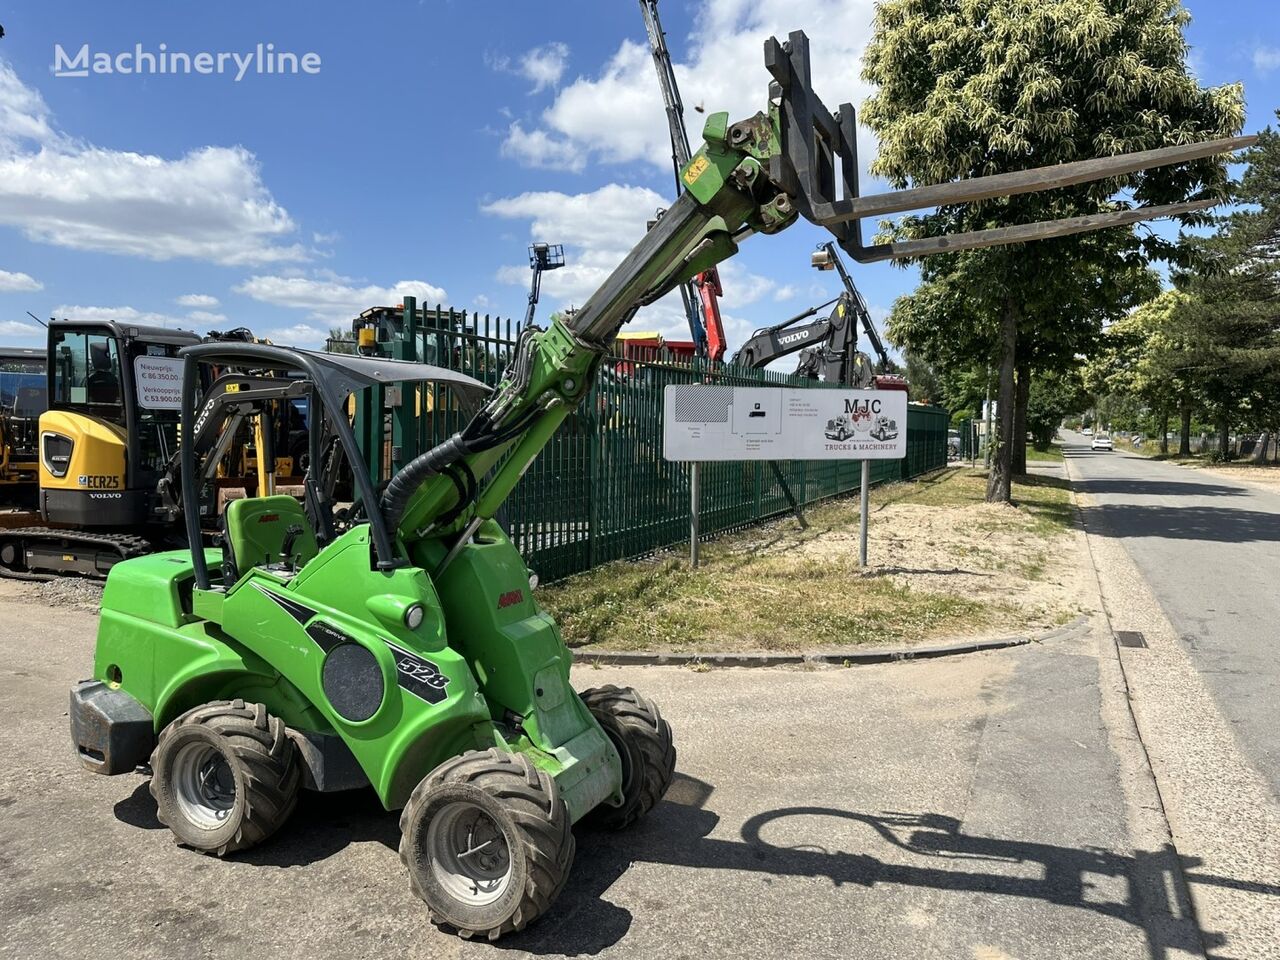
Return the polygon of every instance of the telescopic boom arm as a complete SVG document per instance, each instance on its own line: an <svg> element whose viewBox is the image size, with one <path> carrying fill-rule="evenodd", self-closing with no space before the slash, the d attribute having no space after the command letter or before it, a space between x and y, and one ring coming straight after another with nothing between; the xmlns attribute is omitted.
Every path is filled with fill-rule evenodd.
<svg viewBox="0 0 1280 960"><path fill-rule="evenodd" d="M680 172L684 191L576 314L555 318L547 331L523 330L506 377L488 403L458 434L409 463L388 485L380 504L388 529L396 532L407 550L427 539L460 544L494 514L559 425L589 391L597 365L622 327L640 308L734 254L747 236L781 232L800 216L829 229L845 251L859 260L923 255L1111 227L1154 217L1175 216L1204 208L1207 202L1187 203L985 231L933 240L862 247L856 219L876 201L879 209L912 209L924 195L932 202L961 203L997 195L1113 177L1140 169L1218 155L1250 145L1257 138L1241 137L963 181L873 198L858 198L853 109L846 103L833 115L811 89L806 35L795 31L786 43L766 41L766 65L773 76L767 111L731 125L725 112L708 116L701 147ZM838 170L845 197L836 196Z"/></svg>

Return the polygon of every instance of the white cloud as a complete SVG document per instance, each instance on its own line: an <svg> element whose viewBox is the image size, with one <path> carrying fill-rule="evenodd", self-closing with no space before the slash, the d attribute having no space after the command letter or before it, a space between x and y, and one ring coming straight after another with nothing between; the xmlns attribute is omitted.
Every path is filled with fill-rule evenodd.
<svg viewBox="0 0 1280 960"><path fill-rule="evenodd" d="M543 275L543 289L546 296L563 306L571 303L581 305L643 235L657 208L667 205L664 197L650 189L631 185L609 184L589 193L569 194L553 191L531 192L496 200L480 207L484 213L508 219L529 221L529 239L565 244L566 266ZM527 264L505 266L499 270L498 279L507 284L528 286L529 270Z"/></svg>
<svg viewBox="0 0 1280 960"><path fill-rule="evenodd" d="M141 325L154 325L190 329L191 325L189 320L164 313L141 311L131 306L105 306L60 304L53 309L54 317L90 322L95 321L112 321L120 323L133 323Z"/></svg>
<svg viewBox="0 0 1280 960"><path fill-rule="evenodd" d="M566 266L543 275L543 321L550 311L572 305L581 306L603 282L644 234L657 209L668 205L666 198L649 188L613 183L587 193L569 194L554 191L530 192L496 200L482 206L482 212L507 219L528 221L530 239L564 244L566 252ZM689 333L679 294L673 293L642 309L630 327L637 330L657 330L670 339L688 339ZM528 289L530 271L527 263L505 265L497 271L498 282Z"/></svg>
<svg viewBox="0 0 1280 960"><path fill-rule="evenodd" d="M731 259L719 264L719 272L723 291L722 304L730 308L746 306L759 301L777 288L776 282L770 279L750 272Z"/></svg>
<svg viewBox="0 0 1280 960"><path fill-rule="evenodd" d="M217 307L220 301L217 297L206 294L187 294L178 297L175 301L179 305L196 308L210 308Z"/></svg>
<svg viewBox="0 0 1280 960"><path fill-rule="evenodd" d="M793 299L799 292L796 286L790 284L786 284L778 287L774 292L773 297L774 301L779 302L783 302Z"/></svg>
<svg viewBox="0 0 1280 960"><path fill-rule="evenodd" d="M874 0L850 0L841 4L827 0L703 0L689 38L672 38L675 75L686 107L686 123L691 140L697 144L704 119L693 107L704 104L708 111L727 110L735 121L765 109L769 77L763 65L763 42L771 35L782 39L798 24L803 24L810 37L815 88L833 110L843 101L858 103L871 89L860 80L861 56L871 32ZM531 131L512 127L503 152L533 165L580 169L583 155L608 163L644 161L669 170L670 148L661 98L647 45L625 39L596 76L582 76L562 88ZM866 133L860 136L860 159L864 166L874 155L875 141ZM533 138L543 133L540 151L526 151L515 144L517 137ZM528 155L533 152L542 161L535 163Z"/></svg>
<svg viewBox="0 0 1280 960"><path fill-rule="evenodd" d="M254 276L233 289L263 303L308 311L308 319L329 323L347 321L373 306L397 304L406 296L414 296L423 304L435 305L448 299L444 289L421 280L403 280L386 287L374 285L355 286L347 279L329 275L322 279L288 276ZM297 330L305 325L299 324L286 329Z"/></svg>
<svg viewBox="0 0 1280 960"><path fill-rule="evenodd" d="M529 92L531 95L558 86L568 65L569 47L565 43L556 41L528 50L513 64L510 57L492 54L485 54L485 63L495 71L515 74L523 77L533 85ZM504 115L510 116L509 110L502 108Z"/></svg>
<svg viewBox="0 0 1280 960"><path fill-rule="evenodd" d="M18 227L30 240L77 249L126 254L157 260L188 258L228 265L251 265L303 260L309 254L300 244L290 241L297 228L287 211L274 200L262 180L255 156L243 147L204 146L175 159L104 148L71 137L56 129L40 93L22 83L9 64L0 60L0 224Z"/></svg>
<svg viewBox="0 0 1280 960"><path fill-rule="evenodd" d="M571 305L581 306L643 236L656 210L669 204L662 195L646 187L612 183L591 192L572 194L553 191L531 192L493 201L482 206L482 212L503 218L529 221L529 239L564 244L566 251L566 266L543 275L542 286L548 311ZM775 281L752 273L731 260L719 265L724 292L724 322L732 343L734 335L754 329L745 321L734 320L731 311L760 300L776 288ZM674 292L641 310L630 326L637 330L657 330L670 339L689 339L690 333L679 294ZM528 288L530 273L527 263L505 265L498 270L497 279L506 285Z"/></svg>
<svg viewBox="0 0 1280 960"><path fill-rule="evenodd" d="M509 125L507 136L500 147L501 155L515 159L526 167L563 170L579 172L586 166L587 152L580 149L567 139L553 137L541 129L526 131L518 120Z"/></svg>
<svg viewBox="0 0 1280 960"><path fill-rule="evenodd" d="M43 290L43 284L26 273L0 270L0 292L31 292Z"/></svg>
<svg viewBox="0 0 1280 960"><path fill-rule="evenodd" d="M1280 48L1260 46L1253 51L1253 65L1258 73L1267 73L1280 67Z"/></svg>
<svg viewBox="0 0 1280 960"><path fill-rule="evenodd" d="M55 136L49 122L49 110L38 91L25 86L6 62L0 59L0 150L9 151L22 139L39 143L51 140Z"/></svg>
<svg viewBox="0 0 1280 960"><path fill-rule="evenodd" d="M187 314L186 319L193 323L210 326L225 323L227 319L226 315L202 310L194 310Z"/></svg>
<svg viewBox="0 0 1280 960"><path fill-rule="evenodd" d="M18 321L10 320L0 320L0 336L11 337L34 337L40 332L35 326Z"/></svg>
<svg viewBox="0 0 1280 960"><path fill-rule="evenodd" d="M557 87L567 67L569 47L561 42L552 42L544 46L531 49L520 58L519 72L534 85L530 93L537 93L549 87Z"/></svg>
<svg viewBox="0 0 1280 960"><path fill-rule="evenodd" d="M288 327L276 328L265 331L265 338L275 343L284 345L319 348L323 346L330 331L304 323L299 323Z"/></svg>

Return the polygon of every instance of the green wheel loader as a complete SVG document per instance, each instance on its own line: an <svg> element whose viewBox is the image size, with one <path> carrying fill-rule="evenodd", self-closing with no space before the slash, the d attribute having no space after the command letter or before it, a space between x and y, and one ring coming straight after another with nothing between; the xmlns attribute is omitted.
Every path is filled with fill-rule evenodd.
<svg viewBox="0 0 1280 960"><path fill-rule="evenodd" d="M402 809L400 856L432 920L463 935L493 938L521 929L545 911L563 887L574 855L573 825L587 817L623 828L654 808L671 782L676 756L670 729L654 705L632 690L607 687L576 693L569 684L570 656L553 621L531 596L529 572L493 516L553 432L589 390L599 360L636 310L728 257L753 233L775 234L802 216L829 229L857 261L926 255L1115 226L1203 209L1206 201L1126 211L940 238L862 246L858 218L1130 174L1157 164L1201 160L1250 143L1242 137L859 198L852 106L831 113L810 89L807 38L797 31L786 44L768 40L765 60L773 79L766 111L732 125L724 113L709 116L701 148L681 173L685 191L578 312L523 331L504 379L492 394L468 377L424 365L239 342L184 347L181 490L188 540L196 548L126 560L113 567L105 587L93 675L71 691L71 735L84 766L107 775L149 769L158 811L181 845L223 856L264 841L288 818L302 788L325 791L371 786L388 809ZM275 495L233 502L226 510L221 548L200 548L200 513L205 493L222 421L256 415L265 403L304 401L310 406L305 504ZM370 384L425 383L449 390L471 413L465 428L405 465L383 489L374 489L346 416L348 395ZM354 504L338 508L321 476L339 454L354 472ZM200 365L224 371L211 384Z"/></svg>

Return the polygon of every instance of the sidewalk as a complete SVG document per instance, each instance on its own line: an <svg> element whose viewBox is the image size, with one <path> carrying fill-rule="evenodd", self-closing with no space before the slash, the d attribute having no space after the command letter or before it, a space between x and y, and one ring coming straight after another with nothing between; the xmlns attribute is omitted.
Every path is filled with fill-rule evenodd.
<svg viewBox="0 0 1280 960"><path fill-rule="evenodd" d="M1280 808L1264 779L1243 755L1237 737L1241 729L1225 719L1199 670L1188 656L1186 641L1173 627L1121 539L1107 521L1121 516L1119 508L1097 509L1095 498L1083 493L1076 495L1090 521L1088 540L1112 630L1140 632L1144 646L1114 648L1120 690L1133 701L1133 715L1158 786L1160 809L1166 814L1199 922L1219 935L1206 941L1211 957L1259 959L1280 957ZM1247 666L1246 652L1239 648L1223 671ZM1211 585L1206 584L1205 608L1222 606ZM1078 464L1068 470L1079 479ZM1152 490L1159 489L1159 479L1150 481ZM1196 508L1182 507L1193 516Z"/></svg>

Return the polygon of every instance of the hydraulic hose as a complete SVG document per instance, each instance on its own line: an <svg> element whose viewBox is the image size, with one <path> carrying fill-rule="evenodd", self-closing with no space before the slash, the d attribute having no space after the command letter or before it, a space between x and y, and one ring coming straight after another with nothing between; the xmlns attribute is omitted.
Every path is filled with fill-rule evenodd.
<svg viewBox="0 0 1280 960"><path fill-rule="evenodd" d="M422 483L431 477L442 472L470 452L470 446L460 433L455 435L412 460L391 480L381 498L381 509L389 532L393 535L398 528L405 509L412 495Z"/></svg>

